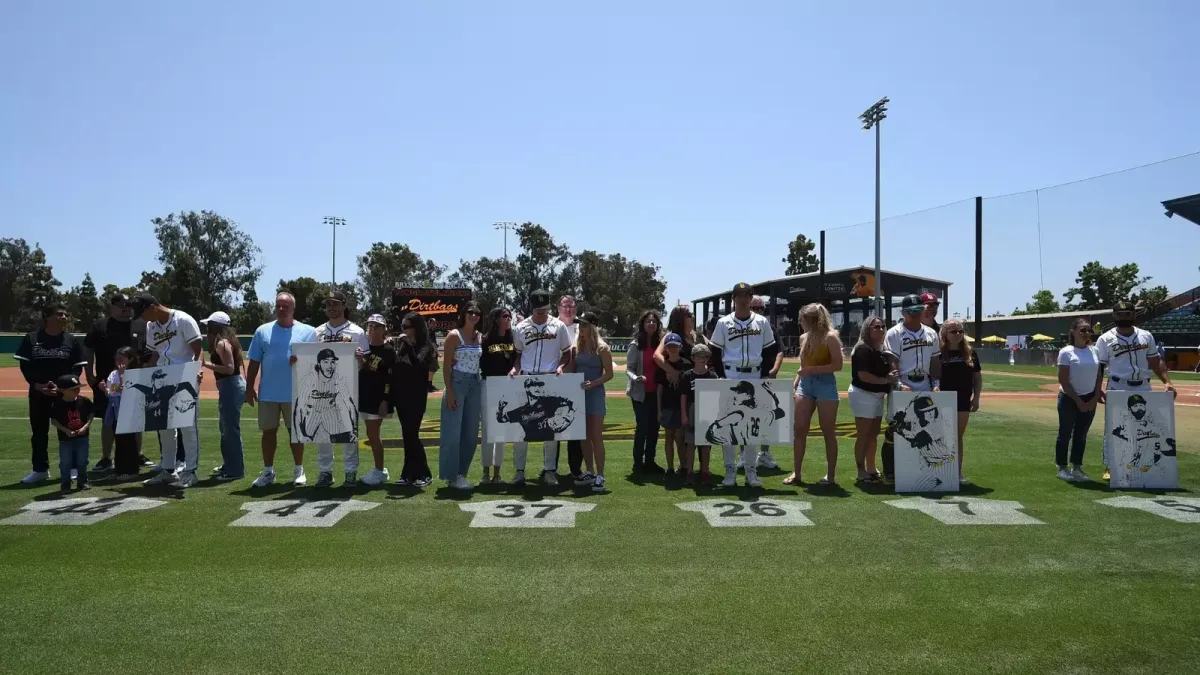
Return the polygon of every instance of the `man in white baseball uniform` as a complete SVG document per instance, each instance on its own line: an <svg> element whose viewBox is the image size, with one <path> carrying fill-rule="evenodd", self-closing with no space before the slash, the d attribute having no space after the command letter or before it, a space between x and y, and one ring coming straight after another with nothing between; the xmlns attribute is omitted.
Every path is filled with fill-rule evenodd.
<svg viewBox="0 0 1200 675"><path fill-rule="evenodd" d="M347 313L347 297L343 292L338 291L330 294L326 301L326 310L328 321L316 328L317 340L323 343L337 342L354 343L360 356L370 351L370 345L365 330L349 320ZM332 443L317 444L317 459L319 475L314 487L330 487L333 483L334 447ZM359 461L358 443L339 444L343 454L345 478L344 487L353 487L357 482L357 473ZM357 396L357 392L350 392L352 396Z"/></svg>
<svg viewBox="0 0 1200 675"><path fill-rule="evenodd" d="M510 376L523 375L562 375L564 366L569 363L573 341L565 324L550 315L551 302L549 293L543 290L534 290L529 297L531 316L520 321L513 329L514 348L520 355L519 365L510 372ZM541 481L548 486L558 485L556 474L557 442L547 441L543 443L544 460ZM513 455L516 472L511 484L518 485L525 483L525 468L528 443L513 443Z"/></svg>
<svg viewBox="0 0 1200 675"><path fill-rule="evenodd" d="M775 363L779 349L769 322L765 317L752 311L750 307L753 295L750 285L743 282L735 285L732 294L734 312L719 319L712 335L710 346L713 350L712 363L721 364L725 378L737 380L761 380L762 363ZM744 462L747 487L762 487L757 472L759 450L757 446L744 447ZM726 474L722 486L727 487L736 487L737 457L737 445L723 445L723 461Z"/></svg>
<svg viewBox="0 0 1200 675"><path fill-rule="evenodd" d="M937 333L923 321L927 308L918 295L908 295L902 301L903 322L888 330L885 337L885 352L900 375L899 389L903 391L930 392L940 390L941 361L937 357L940 353L940 339ZM889 422L882 449L885 482L891 484L895 476L894 445L894 430ZM895 413L894 404L889 396L887 419L891 419Z"/></svg>
<svg viewBox="0 0 1200 675"><path fill-rule="evenodd" d="M761 365L761 376L765 379L775 379L783 363L784 356L782 348L776 351L776 357L772 360L764 360ZM775 469L779 466L771 454L769 445L761 445L757 464L758 468ZM765 305L763 299L759 296L753 296L750 306L752 312L765 316ZM744 468L744 451L743 456L739 463L739 467Z"/></svg>
<svg viewBox="0 0 1200 675"><path fill-rule="evenodd" d="M1150 332L1134 326L1136 309L1133 303L1123 300L1116 303L1113 308L1114 327L1100 336L1096 344L1100 368L1097 374L1096 391L1101 391L1106 368L1108 372L1108 383L1105 391L1151 391L1150 376L1155 373L1165 385L1165 390L1177 395L1165 364L1159 356L1156 341ZM1104 480L1110 480L1109 437L1104 437L1103 454L1105 466ZM1105 396L1101 395L1100 402L1105 403Z"/></svg>

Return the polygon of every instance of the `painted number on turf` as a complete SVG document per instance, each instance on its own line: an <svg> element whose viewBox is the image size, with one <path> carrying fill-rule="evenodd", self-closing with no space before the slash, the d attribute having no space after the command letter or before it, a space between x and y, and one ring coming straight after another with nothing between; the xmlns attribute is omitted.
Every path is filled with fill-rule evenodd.
<svg viewBox="0 0 1200 675"><path fill-rule="evenodd" d="M163 505L167 501L135 497L113 498L77 498L31 503L24 506L21 513L0 522L7 525L89 525L108 519L125 512L151 509Z"/></svg>
<svg viewBox="0 0 1200 675"><path fill-rule="evenodd" d="M1173 521L1187 523L1200 523L1200 498L1177 497L1173 498L1143 498L1128 496L1121 496L1097 501L1101 504L1117 508L1128 508L1141 510Z"/></svg>
<svg viewBox="0 0 1200 675"><path fill-rule="evenodd" d="M1022 506L1019 502L968 497L961 497L940 500L921 497L913 497L885 502L896 508L920 511L943 523L951 525L1038 525L1044 522L1021 512Z"/></svg>
<svg viewBox="0 0 1200 675"><path fill-rule="evenodd" d="M680 503L676 506L683 510L702 514L712 527L762 527L785 526L810 526L814 524L803 512L811 510L811 503L802 501L784 500L741 502L716 499Z"/></svg>
<svg viewBox="0 0 1200 675"><path fill-rule="evenodd" d="M376 508L380 504L350 499L343 501L270 500L244 503L241 508L248 512L229 525L238 527L332 527L348 514L355 511L364 511Z"/></svg>
<svg viewBox="0 0 1200 675"><path fill-rule="evenodd" d="M501 500L460 504L461 511L474 513L469 527L478 528L571 528L575 526L575 514L595 510L596 504L578 503L548 500L532 502Z"/></svg>

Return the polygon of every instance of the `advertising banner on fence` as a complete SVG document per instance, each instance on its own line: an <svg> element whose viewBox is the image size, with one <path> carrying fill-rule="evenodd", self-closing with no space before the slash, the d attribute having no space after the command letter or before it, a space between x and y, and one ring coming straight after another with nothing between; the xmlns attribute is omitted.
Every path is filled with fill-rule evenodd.
<svg viewBox="0 0 1200 675"><path fill-rule="evenodd" d="M472 299L472 291L468 288L413 288L406 287L392 289L392 309L389 318L388 333L396 335L400 334L400 322L404 315L410 312L416 312L424 318L431 331L448 331L455 328L458 314L461 307Z"/></svg>

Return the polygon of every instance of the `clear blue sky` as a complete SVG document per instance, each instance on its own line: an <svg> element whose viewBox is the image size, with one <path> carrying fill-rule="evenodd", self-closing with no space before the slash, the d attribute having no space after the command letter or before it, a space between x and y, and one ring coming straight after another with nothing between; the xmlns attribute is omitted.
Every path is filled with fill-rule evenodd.
<svg viewBox="0 0 1200 675"><path fill-rule="evenodd" d="M352 277L355 257L375 241L401 241L443 264L502 252L496 220L538 221L573 249L618 252L662 266L669 303L780 275L787 240L873 218L873 140L855 117L882 95L893 99L883 142L883 215L896 215L979 195L998 195L1054 184L1200 150L1195 36L1200 4L1193 2L828 3L628 2L82 2L0 4L0 122L5 138L0 158L1 234L41 242L65 287L91 272L97 283L131 284L156 265L150 218L174 211L210 208L238 221L262 247L266 270L258 291L268 296L279 277L330 277L329 230L320 223L325 214L347 218L336 248L339 279ZM1060 295L1088 259L1111 265L1134 261L1174 292L1200 284L1200 227L1163 216L1159 201L1200 191L1200 156L1098 181L986 203L986 312L1011 310L1044 284ZM973 299L972 202L885 222L883 267L952 280L950 310L965 312ZM829 267L872 264L872 227L829 233ZM1041 199L1041 266L1037 233L1037 199Z"/></svg>

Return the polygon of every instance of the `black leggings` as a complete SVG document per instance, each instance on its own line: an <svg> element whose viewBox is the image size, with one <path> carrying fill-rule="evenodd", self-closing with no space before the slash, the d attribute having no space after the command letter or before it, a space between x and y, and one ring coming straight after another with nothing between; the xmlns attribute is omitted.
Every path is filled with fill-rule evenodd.
<svg viewBox="0 0 1200 675"><path fill-rule="evenodd" d="M404 450L404 463L401 473L401 478L410 482L414 481L431 479L431 473L424 446L419 436L419 431L427 406L427 398L423 397L419 399L399 402L396 412L401 428Z"/></svg>
<svg viewBox="0 0 1200 675"><path fill-rule="evenodd" d="M640 463L650 464L655 461L657 444L659 436L659 423L656 399L650 399L651 394L647 394L647 400L641 401L632 400L636 422L633 446L633 460L635 464Z"/></svg>

